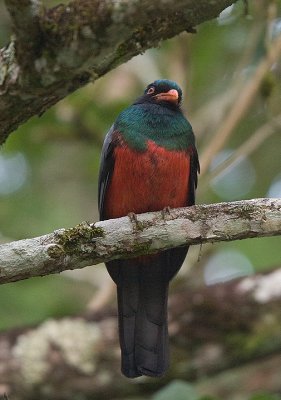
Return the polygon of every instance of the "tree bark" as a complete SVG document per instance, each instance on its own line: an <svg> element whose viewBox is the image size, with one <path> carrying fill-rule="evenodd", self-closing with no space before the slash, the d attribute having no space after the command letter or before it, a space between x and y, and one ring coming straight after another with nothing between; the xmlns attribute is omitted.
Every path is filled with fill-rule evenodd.
<svg viewBox="0 0 281 400"><path fill-rule="evenodd" d="M131 219L127 217L90 224L86 222L69 229L61 229L43 236L4 244L0 246L0 283L5 283L37 276L41 276L60 272L64 270L81 268L119 258L132 258L140 255L157 253L159 251L179 246L222 241L231 241L249 238L281 235L281 199L254 199L234 202L195 206L138 215Z"/></svg>
<svg viewBox="0 0 281 400"><path fill-rule="evenodd" d="M27 400L50 399L54 400L85 399L114 399L149 394L173 379L183 379L194 382L201 393L218 395L231 400L230 391L239 390L248 394L257 390L281 391L280 373L281 365L281 310L280 306L281 292L281 268L266 274L252 276L222 284L207 287L201 286L195 288L191 280L178 284L176 293L171 294L169 304L169 330L171 346L171 365L167 375L161 379L141 378L133 382L120 375L120 354L117 333L117 318L113 310L107 309L95 315L69 317L58 320L48 320L36 327L11 331L0 334L0 392L7 392L13 400ZM222 378L231 374L233 384L226 387ZM257 379L257 371L266 371L264 379Z"/></svg>
<svg viewBox="0 0 281 400"><path fill-rule="evenodd" d="M217 17L222 10L237 0L197 0L161 0L157 1L145 0L137 0L130 2L123 0L75 0L66 5L59 5L51 9L44 9L37 0L5 0L7 7L10 12L16 38L0 51L0 144L4 142L9 134L32 116L44 113L47 109L72 92L91 81L95 80L115 67L150 48L158 46L161 41L172 37L184 31L193 32L195 27L203 22Z"/></svg>

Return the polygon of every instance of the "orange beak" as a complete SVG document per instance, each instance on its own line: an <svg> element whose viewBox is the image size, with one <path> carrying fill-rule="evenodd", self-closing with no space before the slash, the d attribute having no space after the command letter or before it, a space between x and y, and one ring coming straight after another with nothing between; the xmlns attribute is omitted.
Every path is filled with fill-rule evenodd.
<svg viewBox="0 0 281 400"><path fill-rule="evenodd" d="M158 101L166 101L171 102L177 104L179 99L178 91L174 89L172 89L165 93L160 93L154 96L154 98Z"/></svg>

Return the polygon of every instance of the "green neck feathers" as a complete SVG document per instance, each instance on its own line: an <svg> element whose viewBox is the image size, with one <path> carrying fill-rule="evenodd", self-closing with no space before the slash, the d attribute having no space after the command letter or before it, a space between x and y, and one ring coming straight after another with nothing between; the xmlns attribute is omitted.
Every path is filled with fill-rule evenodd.
<svg viewBox="0 0 281 400"><path fill-rule="evenodd" d="M194 143L194 135L190 124L179 109L172 109L163 105L142 103L132 105L123 111L118 117L115 124L115 129L120 132L130 147L140 151L145 151L147 141L152 140L158 145L170 150L184 150Z"/></svg>

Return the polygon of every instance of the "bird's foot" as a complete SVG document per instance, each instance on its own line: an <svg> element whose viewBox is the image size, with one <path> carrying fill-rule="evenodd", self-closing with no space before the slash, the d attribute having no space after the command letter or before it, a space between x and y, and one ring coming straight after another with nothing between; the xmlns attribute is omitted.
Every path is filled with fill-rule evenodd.
<svg viewBox="0 0 281 400"><path fill-rule="evenodd" d="M166 217L170 215L171 213L171 209L168 205L167 207L163 207L165 208L161 210L162 217L164 221L166 221Z"/></svg>
<svg viewBox="0 0 281 400"><path fill-rule="evenodd" d="M128 215L129 219L133 226L133 230L136 232L139 231L143 231L145 224L141 221L137 219L137 215L135 213L131 212Z"/></svg>
<svg viewBox="0 0 281 400"><path fill-rule="evenodd" d="M134 230L137 231L138 229L138 223L137 216L134 212L130 212L128 215L129 218L131 223L132 223Z"/></svg>
<svg viewBox="0 0 281 400"><path fill-rule="evenodd" d="M137 223L137 217L135 213L134 212L130 212L129 214L128 212L128 216L132 224L133 224Z"/></svg>

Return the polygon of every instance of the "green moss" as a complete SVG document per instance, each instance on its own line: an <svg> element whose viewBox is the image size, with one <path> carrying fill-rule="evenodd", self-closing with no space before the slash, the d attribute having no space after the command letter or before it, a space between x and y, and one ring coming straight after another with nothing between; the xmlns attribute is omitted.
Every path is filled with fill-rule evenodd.
<svg viewBox="0 0 281 400"><path fill-rule="evenodd" d="M64 251L69 254L74 254L81 253L81 245L93 245L94 248L94 243L93 239L100 237L104 237L104 231L102 228L93 226L88 224L86 221L72 228L62 230L55 233L55 238L57 244L61 245Z"/></svg>
<svg viewBox="0 0 281 400"><path fill-rule="evenodd" d="M254 205L250 204L246 204L239 207L239 209L234 210L234 213L238 215L239 218L250 219L250 221L253 217L251 214L255 212L256 212L256 208Z"/></svg>
<svg viewBox="0 0 281 400"><path fill-rule="evenodd" d="M247 212L252 212L256 210L256 207L254 205L248 204L244 204L246 205L241 206L241 211L245 212L249 213Z"/></svg>
<svg viewBox="0 0 281 400"><path fill-rule="evenodd" d="M142 243L135 242L132 248L132 251L137 253L140 254L146 254L150 249L151 244L150 242Z"/></svg>
<svg viewBox="0 0 281 400"><path fill-rule="evenodd" d="M49 256L50 257L54 259L55 259L59 258L65 254L64 250L61 246L56 244L53 244L48 247L47 252Z"/></svg>
<svg viewBox="0 0 281 400"><path fill-rule="evenodd" d="M76 36L81 34L83 27L87 26L92 32L92 33L98 37L104 36L104 29L111 24L111 11L110 7L105 8L101 11L99 11L99 0L85 0L82 2L72 2L67 5L61 4L45 11L44 18L42 18L43 29L50 44L50 41L54 46L61 45L64 41L64 46L73 42Z"/></svg>

